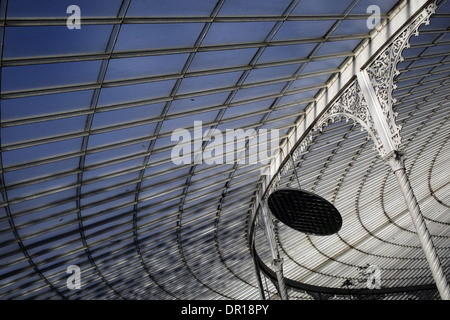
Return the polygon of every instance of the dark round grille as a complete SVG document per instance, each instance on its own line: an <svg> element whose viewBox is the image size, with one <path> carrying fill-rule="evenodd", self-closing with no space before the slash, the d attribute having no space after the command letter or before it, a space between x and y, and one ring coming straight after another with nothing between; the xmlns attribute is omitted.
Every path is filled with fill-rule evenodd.
<svg viewBox="0 0 450 320"><path fill-rule="evenodd" d="M317 195L303 190L293 189L281 189L272 193L268 199L268 206L276 218L286 225L300 232L313 235L330 235L339 231L342 225L342 219L340 214L336 208L328 201Z"/></svg>

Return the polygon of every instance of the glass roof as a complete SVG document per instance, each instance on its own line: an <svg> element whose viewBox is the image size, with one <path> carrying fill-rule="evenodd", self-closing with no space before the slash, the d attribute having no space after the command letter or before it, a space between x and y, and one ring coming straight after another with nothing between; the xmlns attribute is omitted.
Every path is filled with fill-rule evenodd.
<svg viewBox="0 0 450 320"><path fill-rule="evenodd" d="M250 132L265 129L279 132L277 143L285 143L309 108L355 55L360 44L375 37L367 25L367 8L375 2L380 10L380 20L388 24L399 1L227 0L107 0L97 1L1 0L1 108L0 299L260 299L248 237L257 194L265 188L268 162L251 162L251 144L226 140L226 130ZM356 277L355 268L370 263L379 263L388 287L412 286L432 283L428 269L396 191L393 178L359 128L351 124L336 124L317 136L297 164L304 187L334 202L345 218L342 232L326 241L297 235L280 226L279 241L285 255L286 276L296 281L324 287L339 287L344 279ZM411 175L449 274L448 229L448 108L449 46L448 35L450 2L438 1L439 9L403 54L405 59L398 67L395 111L399 113L411 165ZM69 289L67 268L73 264L81 269L81 289ZM261 229L255 233L261 258L267 262L268 254ZM174 150L182 148L191 155L182 163L174 162ZM233 152L232 161L217 160L228 146ZM197 159L209 150L217 161L213 164ZM69 6L78 6L80 28L72 28L77 17ZM292 174L282 179L284 185L295 185ZM272 160L277 161L286 155L276 152Z"/></svg>

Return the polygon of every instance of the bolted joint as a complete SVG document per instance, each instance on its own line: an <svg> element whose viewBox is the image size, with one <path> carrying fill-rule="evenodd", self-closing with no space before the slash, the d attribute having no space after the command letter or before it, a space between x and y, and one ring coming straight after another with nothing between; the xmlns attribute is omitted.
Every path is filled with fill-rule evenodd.
<svg viewBox="0 0 450 320"><path fill-rule="evenodd" d="M281 258L277 258L279 259L273 259L272 264L272 266L275 272L282 271L283 259Z"/></svg>
<svg viewBox="0 0 450 320"><path fill-rule="evenodd" d="M406 153L403 151L397 150L393 150L384 156L383 159L386 163L390 166L394 173L399 170L403 170L405 169L405 165L404 161L406 157Z"/></svg>

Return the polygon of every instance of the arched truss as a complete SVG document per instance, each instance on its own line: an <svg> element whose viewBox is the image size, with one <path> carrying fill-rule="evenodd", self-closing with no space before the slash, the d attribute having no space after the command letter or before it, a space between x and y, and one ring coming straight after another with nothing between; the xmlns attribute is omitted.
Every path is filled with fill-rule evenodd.
<svg viewBox="0 0 450 320"><path fill-rule="evenodd" d="M399 152L403 154L400 134L402 127L396 123L397 112L394 112L393 107L397 101L392 95L397 86L394 82L395 77L401 73L397 69L398 63L404 61L402 54L403 50L410 47L409 40L413 35L418 36L420 26L424 24L428 25L430 16L435 13L436 5L432 3L418 14L416 18L400 31L398 35L379 52L371 62L360 71L358 75L317 120L314 126L304 139L293 148L289 157L290 162L286 162L272 180L264 197L283 185L285 176L291 176L295 174L299 183L297 170L301 170L304 160L302 153L316 143L313 138L318 136L314 132L323 132L325 127L341 122L351 120L369 134L368 140L371 140L380 158L390 164L391 168L398 176L401 189L407 188L408 180L406 173L400 179L398 174L404 167L404 162L396 160L392 161L392 153ZM413 213L412 218L415 224L436 283L443 299L449 299L448 283L437 254L432 243L432 238L427 229L425 220L421 217L419 203L414 198L414 190L410 189L404 193L410 213L415 210L419 213L416 217ZM336 286L332 288L319 285L309 287L300 281L286 280L291 289L326 294L332 292L344 295L355 296L370 292L374 296L383 297L383 289L369 290L360 287L356 289L343 289ZM251 240L255 263L260 269L265 270L265 274L274 280L274 272L268 270L258 255L254 244ZM391 287L390 291L401 294L410 291L415 291L419 292L429 285L417 285L401 287ZM314 245L312 240L313 236L307 236L313 246L317 250L327 258L326 264L346 264L332 254L325 254ZM273 254L274 259L280 260L280 255L295 261L294 257L283 250L277 256ZM307 269L311 273L321 273L306 265L294 262L301 269ZM341 280L341 275L332 272L328 274L324 272L322 277L334 277ZM330 246L337 241L345 241L338 235L339 239L323 240ZM283 286L283 290L278 289L283 299L284 283L279 277L278 284ZM332 151L331 159L338 153L337 148ZM281 237L278 233L276 240L282 245ZM343 143L347 137L347 133L339 144ZM353 166L355 158L350 162L349 166ZM296 184L292 178L288 184ZM333 204L336 199L336 193L332 198ZM270 237L270 232L266 231L266 237ZM264 199L260 206L266 206ZM355 285L347 278L348 284ZM340 184L347 176L342 176ZM370 255L369 251L360 253ZM353 265L359 270L364 268ZM317 180L312 190L317 187ZM260 224L257 216L256 225ZM378 238L374 232L371 236ZM339 184L334 191L340 189ZM367 103L372 99L371 106ZM426 252L430 247L432 252ZM293 164L300 159L300 163ZM347 246L354 246L347 242ZM421 221L416 223L415 218ZM344 173L349 174L350 169ZM379 267L366 265L366 267ZM285 232L294 233L290 230ZM437 267L438 271L433 269Z"/></svg>
<svg viewBox="0 0 450 320"><path fill-rule="evenodd" d="M360 270L368 263L378 263L382 272L382 285L391 288L430 288L431 276L391 174L372 147L373 143L352 123L333 123L308 135L318 120L352 83L356 74L432 1L382 0L379 26L371 31L367 26L369 0L330 1L326 0L182 0L146 1L122 0L72 1L81 8L81 29L68 29L67 2L11 0L0 2L1 113L0 144L0 299L258 299L260 294L249 240L254 239L262 262L268 261L260 228L253 229L258 205L266 192L276 185L297 186L286 155L292 154L303 186L333 202L344 214L344 228L332 244L312 238L298 238L279 225L276 234L285 262L286 277L313 288L340 288L343 282L361 284ZM448 120L448 29L449 1L439 0L429 26L421 25L418 37L411 38L411 48L405 49L393 93L397 124L402 126L402 144L408 153L408 173L448 274L448 170ZM173 164L171 133L179 127L193 133L194 121L202 121L203 129L277 129L280 133L280 151L270 164ZM77 264L81 271L81 289L71 290L67 285L67 267ZM205 139L198 149L203 151L210 143ZM246 154L246 145L235 152ZM280 175L269 176L280 168Z"/></svg>

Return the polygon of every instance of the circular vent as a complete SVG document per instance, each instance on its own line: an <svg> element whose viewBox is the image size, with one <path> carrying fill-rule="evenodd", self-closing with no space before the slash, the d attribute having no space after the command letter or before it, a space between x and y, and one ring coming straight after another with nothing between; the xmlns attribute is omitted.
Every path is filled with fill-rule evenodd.
<svg viewBox="0 0 450 320"><path fill-rule="evenodd" d="M313 235L330 235L339 231L342 225L342 219L340 213L331 203L317 195L303 190L293 189L281 189L272 193L268 199L268 206L276 218L286 225L300 232Z"/></svg>

